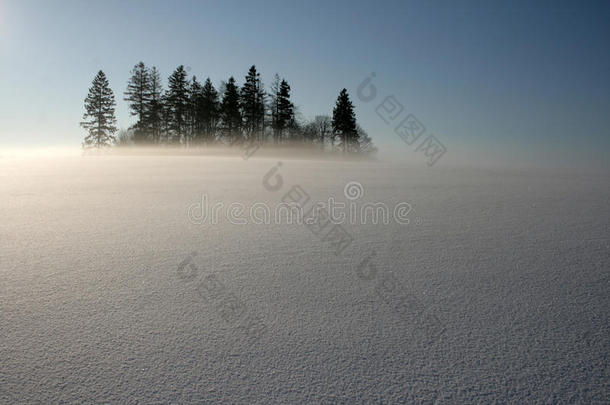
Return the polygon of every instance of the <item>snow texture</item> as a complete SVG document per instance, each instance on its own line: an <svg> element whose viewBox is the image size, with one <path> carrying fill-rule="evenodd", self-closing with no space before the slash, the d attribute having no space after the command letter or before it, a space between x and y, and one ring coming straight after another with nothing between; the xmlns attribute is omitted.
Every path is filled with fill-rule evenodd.
<svg viewBox="0 0 610 405"><path fill-rule="evenodd" d="M411 167L375 162L369 163L287 160L277 170L284 184L276 192L263 185L263 180L278 160L255 158L141 156L25 159L0 158L0 403L143 403L410 403L449 404L472 403L609 403L610 303L610 193L608 177L519 170L481 170ZM361 183L365 191L358 203L383 202L391 206L404 200L412 205L409 224L343 224L353 241L338 255L329 242L302 224L235 225L221 219L217 225L190 222L186 210L205 193L212 201L277 204L293 185L299 185L316 200L326 201L330 195L344 202L344 186L352 180Z"/></svg>

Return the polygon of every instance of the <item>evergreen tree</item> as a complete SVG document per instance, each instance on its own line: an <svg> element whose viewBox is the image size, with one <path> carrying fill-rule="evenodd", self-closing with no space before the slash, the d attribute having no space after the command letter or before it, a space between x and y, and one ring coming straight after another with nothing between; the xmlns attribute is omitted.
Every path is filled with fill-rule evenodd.
<svg viewBox="0 0 610 405"><path fill-rule="evenodd" d="M163 91L160 75L156 67L152 67L149 76L149 89L146 119L146 127L151 136L151 140L155 143L159 143L161 140L161 136L163 128L163 121L164 109L162 97Z"/></svg>
<svg viewBox="0 0 610 405"><path fill-rule="evenodd" d="M166 96L166 105L168 117L169 141L172 143L179 143L182 138L184 145L188 147L188 141L187 122L189 106L189 95L187 77L187 72L181 64L172 74L169 78L168 83L168 90Z"/></svg>
<svg viewBox="0 0 610 405"><path fill-rule="evenodd" d="M203 132L202 116L201 112L202 100L202 91L203 89L201 85L197 80L196 76L194 76L190 84L189 91L189 133L194 142L198 143L202 140Z"/></svg>
<svg viewBox="0 0 610 405"><path fill-rule="evenodd" d="M172 133L171 129L172 113L171 109L169 107L168 98L169 92L165 91L162 95L161 100L161 142L168 144L172 143Z"/></svg>
<svg viewBox="0 0 610 405"><path fill-rule="evenodd" d="M277 113L277 123L276 123L279 133L280 139L283 135L283 132L287 129L296 129L296 124L294 106L290 99L290 92L291 88L285 80L281 80L277 103L278 112Z"/></svg>
<svg viewBox="0 0 610 405"><path fill-rule="evenodd" d="M333 111L332 125L334 134L338 135L344 152L352 151L357 151L358 147L358 134L356 124L356 119L353 105L345 88L340 93Z"/></svg>
<svg viewBox="0 0 610 405"><path fill-rule="evenodd" d="M202 89L201 106L200 104L201 121L203 128L204 137L206 142L214 141L216 128L219 120L220 106L218 93L211 82L210 78L207 78Z"/></svg>
<svg viewBox="0 0 610 405"><path fill-rule="evenodd" d="M271 126L273 130L273 135L275 143L279 143L285 135L286 129L294 129L296 125L294 106L290 100L290 87L285 80L281 80L277 73L271 86L271 100L270 104L271 116Z"/></svg>
<svg viewBox="0 0 610 405"><path fill-rule="evenodd" d="M273 139L274 143L279 143L280 135L280 129L278 125L279 119L279 106L280 80L280 76L276 73L273 81L270 88L271 89L270 96L269 109L271 120L271 126L273 133Z"/></svg>
<svg viewBox="0 0 610 405"><path fill-rule="evenodd" d="M111 145L115 140L114 134L117 130L116 126L114 94L110 88L109 83L104 73L100 70L95 77L89 90L88 95L84 101L85 112L83 116L83 121L79 124L89 132L84 140L83 147L95 147L99 148Z"/></svg>
<svg viewBox="0 0 610 405"><path fill-rule="evenodd" d="M134 142L141 143L147 140L146 125L146 116L148 108L150 93L150 74L148 69L142 61L134 66L131 72L131 76L128 82L127 88L124 94L124 100L129 102L130 114L138 117L138 121L131 127L134 131Z"/></svg>
<svg viewBox="0 0 610 405"><path fill-rule="evenodd" d="M264 129L265 101L265 94L260 75L253 64L249 70L245 78L245 82L241 90L241 105L243 121L243 128L248 139L256 139L261 140Z"/></svg>
<svg viewBox="0 0 610 405"><path fill-rule="evenodd" d="M231 76L226 84L221 106L221 116L225 133L230 142L233 143L240 140L241 136L240 132L242 127L242 119L240 109L240 99L237 87L234 78Z"/></svg>

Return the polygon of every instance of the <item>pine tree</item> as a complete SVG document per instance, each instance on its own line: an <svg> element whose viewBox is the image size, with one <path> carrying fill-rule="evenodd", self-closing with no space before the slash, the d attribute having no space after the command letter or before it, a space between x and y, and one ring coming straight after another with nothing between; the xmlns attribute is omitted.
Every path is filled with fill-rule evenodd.
<svg viewBox="0 0 610 405"><path fill-rule="evenodd" d="M271 126L273 133L273 140L275 144L279 143L280 135L280 129L278 125L279 119L279 104L280 80L280 76L276 73L273 81L270 87L271 90L270 95L269 109L271 120Z"/></svg>
<svg viewBox="0 0 610 405"><path fill-rule="evenodd" d="M172 74L169 78L168 83L168 90L166 96L166 105L168 116L168 128L170 132L168 135L170 143L179 143L182 138L184 145L188 146L187 117L189 106L189 96L188 91L187 72L181 64Z"/></svg>
<svg viewBox="0 0 610 405"><path fill-rule="evenodd" d="M265 94L260 75L257 71L254 64L249 70L245 78L245 82L241 90L241 105L243 121L243 127L246 133L247 139L256 139L261 140L264 129L265 101Z"/></svg>
<svg viewBox="0 0 610 405"><path fill-rule="evenodd" d="M201 119L205 141L210 142L214 140L216 128L219 120L220 109L219 96L210 79L211 78L207 78L203 86L201 104Z"/></svg>
<svg viewBox="0 0 610 405"><path fill-rule="evenodd" d="M161 138L163 143L168 144L173 143L171 126L172 116L172 112L168 105L169 105L168 98L168 91L166 91L162 94L161 101Z"/></svg>
<svg viewBox="0 0 610 405"><path fill-rule="evenodd" d="M193 76L189 89L189 133L194 142L198 143L202 140L203 134L202 113L201 115L202 97L202 93L203 89L201 85L197 80L196 76Z"/></svg>
<svg viewBox="0 0 610 405"><path fill-rule="evenodd" d="M281 80L277 73L271 86L271 100L270 104L271 116L271 124L273 131L274 139L275 143L279 143L284 136L287 129L294 129L296 124L294 106L290 99L290 87L285 80Z"/></svg>
<svg viewBox="0 0 610 405"><path fill-rule="evenodd" d="M336 105L333 110L333 117L332 122L333 132L339 137L344 153L351 151L356 151L358 148L358 136L356 124L356 119L353 105L345 88L340 93L337 100Z"/></svg>
<svg viewBox="0 0 610 405"><path fill-rule="evenodd" d="M278 107L277 128L278 126L280 138L283 136L283 132L287 129L294 129L296 124L294 106L290 99L290 92L291 88L285 80L281 80L277 103Z"/></svg>
<svg viewBox="0 0 610 405"><path fill-rule="evenodd" d="M131 127L134 131L134 141L141 144L147 140L146 125L146 117L150 94L150 74L148 69L142 61L134 66L131 72L131 76L128 82L127 88L124 94L124 100L129 102L130 114L138 117L138 121Z"/></svg>
<svg viewBox="0 0 610 405"><path fill-rule="evenodd" d="M85 112L83 116L83 120L80 124L84 129L88 130L88 135L84 138L83 148L94 147L99 148L109 146L115 141L114 133L117 131L115 114L115 102L114 95L109 86L109 83L104 73L100 70L95 77L86 99L84 100Z"/></svg>
<svg viewBox="0 0 610 405"><path fill-rule="evenodd" d="M164 109L162 97L163 91L160 75L156 67L152 67L149 76L149 87L148 102L146 110L146 127L151 136L151 140L155 143L159 143L161 139L161 135L163 128L163 109Z"/></svg>
<svg viewBox="0 0 610 405"><path fill-rule="evenodd" d="M241 136L240 132L242 127L242 119L240 109L240 99L237 87L234 78L231 76L226 84L221 106L221 116L223 124L223 128L227 137L231 143L241 140Z"/></svg>

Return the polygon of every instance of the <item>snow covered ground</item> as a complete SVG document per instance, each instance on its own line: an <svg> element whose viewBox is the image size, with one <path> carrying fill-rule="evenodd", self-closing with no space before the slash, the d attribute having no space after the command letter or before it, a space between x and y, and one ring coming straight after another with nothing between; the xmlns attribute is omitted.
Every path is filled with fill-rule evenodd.
<svg viewBox="0 0 610 405"><path fill-rule="evenodd" d="M565 174L538 171L450 169L400 166L392 164L294 160L250 159L188 156L0 158L0 403L439 403L608 403L610 337L610 184L608 176ZM240 225L221 217L217 224L195 222L186 213L205 195L212 202L275 205L296 185L318 201L382 202L392 207L401 202L410 203L409 223L341 224L351 241L339 254L332 239L304 224L271 223ZM348 201L343 190L349 181L362 184L362 197Z"/></svg>

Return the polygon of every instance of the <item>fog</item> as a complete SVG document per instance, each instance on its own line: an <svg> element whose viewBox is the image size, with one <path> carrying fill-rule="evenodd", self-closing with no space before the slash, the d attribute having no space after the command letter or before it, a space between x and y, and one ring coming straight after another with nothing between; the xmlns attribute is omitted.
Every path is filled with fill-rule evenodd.
<svg viewBox="0 0 610 405"><path fill-rule="evenodd" d="M0 403L116 402L127 403L273 403L554 403L558 402L601 403L607 399L609 336L610 196L607 176L535 170L450 168L416 163L405 165L380 159L349 161L309 154L282 155L262 150L248 157L238 150L190 153L135 151L88 157L74 150L55 150L47 153L3 152L0 161L0 305ZM261 215L285 202L301 204L301 215L314 221L260 221ZM357 214L365 203L389 211L388 221L361 220ZM314 203L332 201L344 209L345 218L310 210ZM211 210L216 203L217 221L203 220L203 197Z"/></svg>

